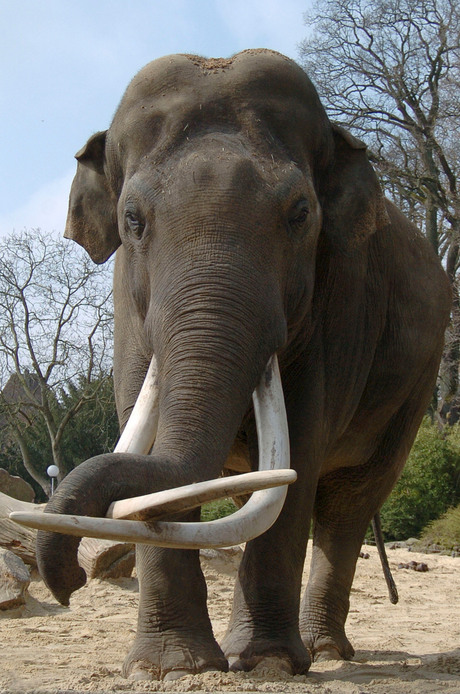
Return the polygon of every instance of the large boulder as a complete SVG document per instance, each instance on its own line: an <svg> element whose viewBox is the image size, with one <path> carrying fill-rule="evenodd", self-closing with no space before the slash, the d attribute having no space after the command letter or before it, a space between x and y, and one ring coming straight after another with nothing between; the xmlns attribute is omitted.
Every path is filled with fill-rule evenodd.
<svg viewBox="0 0 460 694"><path fill-rule="evenodd" d="M28 502L33 502L35 494L33 489L30 484L18 476L11 475L4 469L0 467L0 492L16 499Z"/></svg>

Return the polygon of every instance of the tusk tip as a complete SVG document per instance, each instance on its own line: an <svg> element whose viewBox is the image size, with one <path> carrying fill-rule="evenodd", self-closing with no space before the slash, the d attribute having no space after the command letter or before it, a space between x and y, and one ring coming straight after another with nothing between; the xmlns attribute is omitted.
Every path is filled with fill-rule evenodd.
<svg viewBox="0 0 460 694"><path fill-rule="evenodd" d="M32 512L22 511L14 511L9 514L9 519L14 522L22 526L30 527L38 529L41 526L37 526L34 522L38 516L38 514Z"/></svg>

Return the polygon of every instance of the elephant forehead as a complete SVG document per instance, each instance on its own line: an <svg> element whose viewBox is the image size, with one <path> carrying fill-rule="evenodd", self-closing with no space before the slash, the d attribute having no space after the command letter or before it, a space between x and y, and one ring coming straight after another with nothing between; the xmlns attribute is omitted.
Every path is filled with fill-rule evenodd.
<svg viewBox="0 0 460 694"><path fill-rule="evenodd" d="M276 149L276 143L281 143L291 158L297 161L310 160L317 164L327 158L330 147L327 119L316 92L305 72L290 59L268 50L243 51L230 59L208 59L183 55L168 56L151 62L139 72L128 87L110 129L110 139L125 168L134 165L148 153L154 151L157 161L170 155L171 149L206 131L240 131L257 146Z"/></svg>
<svg viewBox="0 0 460 694"><path fill-rule="evenodd" d="M302 99L308 97L319 104L315 89L305 72L292 60L276 52L264 49L242 51L229 59L213 58L209 59L191 55L172 55L155 60L148 64L133 78L124 95L120 108L133 102L137 103L146 99L159 97L167 92L190 91L198 99L201 93L207 94L214 92L226 93L234 97L239 95L241 90L246 96L255 96L254 91L264 94L268 91L287 94L296 91Z"/></svg>

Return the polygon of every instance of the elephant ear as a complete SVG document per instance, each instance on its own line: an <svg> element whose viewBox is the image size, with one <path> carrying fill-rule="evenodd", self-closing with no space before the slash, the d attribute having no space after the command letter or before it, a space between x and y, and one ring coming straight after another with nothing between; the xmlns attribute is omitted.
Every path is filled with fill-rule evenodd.
<svg viewBox="0 0 460 694"><path fill-rule="evenodd" d="M90 138L86 144L75 156L78 162L77 171L72 184L66 226L64 236L75 241L84 247L94 262L103 263L117 249L121 242L119 237L116 211L117 207L116 197L112 191L106 176L105 168L105 148L107 131L97 133Z"/></svg>
<svg viewBox="0 0 460 694"><path fill-rule="evenodd" d="M334 143L334 157L323 181L323 230L332 243L345 251L356 249L379 228L389 223L389 218L386 211L384 197L375 172L369 161L364 143L339 125L332 124Z"/></svg>

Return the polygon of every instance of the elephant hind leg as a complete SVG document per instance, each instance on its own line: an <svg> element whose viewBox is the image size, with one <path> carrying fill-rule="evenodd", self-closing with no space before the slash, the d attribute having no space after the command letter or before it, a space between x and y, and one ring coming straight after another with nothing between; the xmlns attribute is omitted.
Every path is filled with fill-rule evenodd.
<svg viewBox="0 0 460 694"><path fill-rule="evenodd" d="M349 597L358 557L367 528L387 494L384 484L376 480L374 463L358 467L342 469L329 474L319 481L314 514L313 550L309 581L302 602L300 612L300 629L303 641L314 660L329 659L352 659L354 650L345 633L345 624L349 609Z"/></svg>
<svg viewBox="0 0 460 694"><path fill-rule="evenodd" d="M349 597L358 557L367 528L389 494L397 480L406 460L432 392L435 370L428 367L412 390L410 396L390 420L377 448L366 463L352 467L338 469L326 475L319 480L315 502L314 517L313 554L309 580L301 606L300 615L300 628L303 641L314 659L331 657L348 659L354 656L354 651L345 634L345 624L349 608ZM366 423L363 415L363 421L354 427L358 430Z"/></svg>
<svg viewBox="0 0 460 694"><path fill-rule="evenodd" d="M367 526L367 521L354 516L355 508L348 509L348 519L343 504L336 519L344 522L339 528L335 522L331 525L329 516L336 506L335 494L331 496L326 489L334 480L328 479L326 485L320 485L318 492L320 498L325 494L328 508L320 508L316 510L314 518L313 549L309 581L302 600L299 621L301 637L313 660L332 659L349 659L353 657L354 650L345 633L345 623L349 608L349 596L356 563ZM345 484L344 492L348 491ZM349 526L348 520L352 521Z"/></svg>

